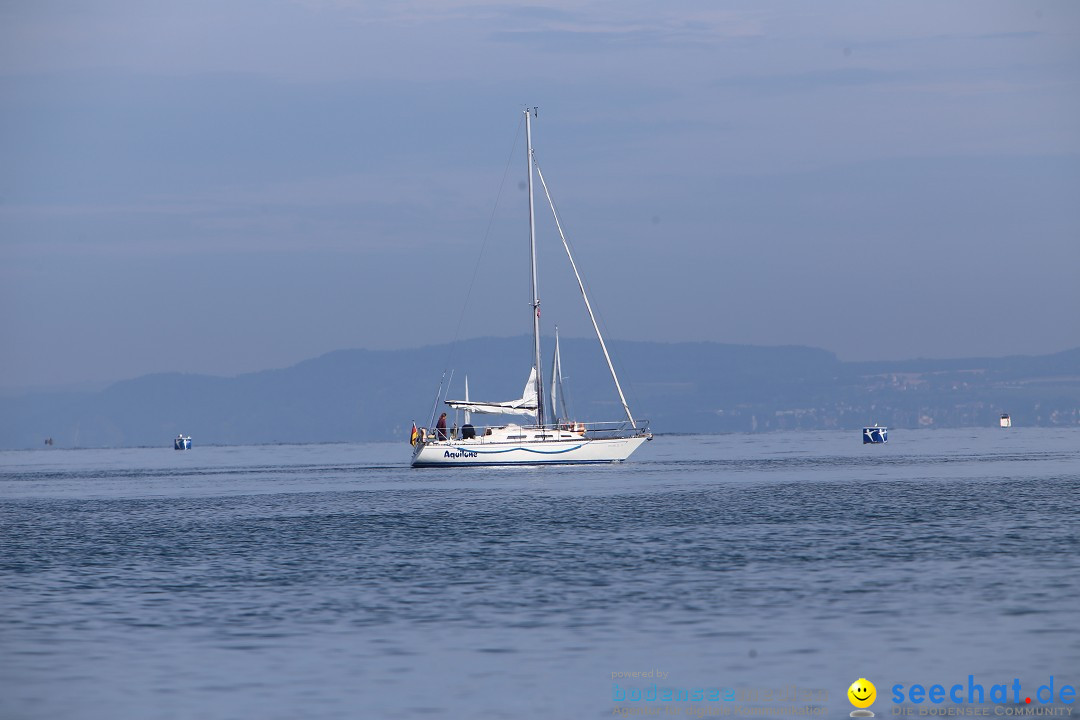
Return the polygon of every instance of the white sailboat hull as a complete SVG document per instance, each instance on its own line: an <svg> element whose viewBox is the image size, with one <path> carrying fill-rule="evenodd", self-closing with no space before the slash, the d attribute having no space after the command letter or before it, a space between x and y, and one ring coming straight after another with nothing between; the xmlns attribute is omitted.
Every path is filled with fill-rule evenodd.
<svg viewBox="0 0 1080 720"><path fill-rule="evenodd" d="M571 464L594 463L611 463L625 461L646 439L651 439L651 435L637 435L629 437L609 438L582 438L567 440L488 442L478 440L438 441L417 444L413 451L412 467Z"/></svg>

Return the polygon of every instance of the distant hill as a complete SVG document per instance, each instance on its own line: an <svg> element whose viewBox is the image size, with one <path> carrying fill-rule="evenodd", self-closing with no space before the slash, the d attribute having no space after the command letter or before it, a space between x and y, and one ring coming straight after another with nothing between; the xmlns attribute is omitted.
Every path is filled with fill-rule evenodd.
<svg viewBox="0 0 1080 720"><path fill-rule="evenodd" d="M168 446L179 432L192 435L196 444L227 444L404 440L412 422L429 422L443 368L453 368L450 397L462 397L464 375L468 374L472 399L505 400L520 397L531 362L531 341L526 337L477 339L446 345L399 351L342 350L284 368L226 378L175 373L148 375L92 392L37 392L0 400L0 449L38 447L51 436L55 447ZM650 420L655 432L714 432L836 428L853 429L875 422L895 427L992 426L1001 412L1011 412L1017 426L1080 425L1080 348L1047 356L844 363L825 350L803 347L760 347L702 343L614 342L610 344L635 416ZM619 419L621 413L611 379L594 340L562 339L562 357L572 415L579 420Z"/></svg>

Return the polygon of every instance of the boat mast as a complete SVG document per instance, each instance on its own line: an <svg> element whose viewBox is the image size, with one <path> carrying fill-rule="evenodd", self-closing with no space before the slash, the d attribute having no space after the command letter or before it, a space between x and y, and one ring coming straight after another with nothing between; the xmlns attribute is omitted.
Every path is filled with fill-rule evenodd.
<svg viewBox="0 0 1080 720"><path fill-rule="evenodd" d="M536 370L535 383L537 399L536 423L538 427L544 427L544 406L542 381L540 335L540 303L538 295L537 275L535 221L534 215L533 178L533 150L531 140L531 113L535 114L536 108L525 108L526 135L527 143L528 183L529 218L531 265L534 359Z"/></svg>
<svg viewBox="0 0 1080 720"><path fill-rule="evenodd" d="M466 374L465 378L464 399L467 403L469 400L469 396L468 379ZM471 413L468 409L464 413L464 424L471 424Z"/></svg>

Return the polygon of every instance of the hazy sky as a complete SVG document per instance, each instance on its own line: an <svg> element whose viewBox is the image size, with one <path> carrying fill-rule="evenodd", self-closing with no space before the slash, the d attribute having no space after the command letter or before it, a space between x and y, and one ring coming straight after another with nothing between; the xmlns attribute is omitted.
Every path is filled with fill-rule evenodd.
<svg viewBox="0 0 1080 720"><path fill-rule="evenodd" d="M283 366L335 349L417 347L462 337L526 334L530 323L521 107L539 105L533 143L611 338L812 345L855 359L1035 354L1080 347L1080 4L1073 2L654 2L317 1L43 2L0 3L0 387L110 381L158 371L233 373ZM556 235L547 221L540 225L542 318L572 337L588 333Z"/></svg>

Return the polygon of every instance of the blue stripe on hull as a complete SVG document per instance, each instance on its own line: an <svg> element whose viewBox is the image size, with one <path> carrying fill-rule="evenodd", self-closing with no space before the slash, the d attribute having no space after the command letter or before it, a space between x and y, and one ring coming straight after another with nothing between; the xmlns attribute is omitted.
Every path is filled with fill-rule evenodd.
<svg viewBox="0 0 1080 720"><path fill-rule="evenodd" d="M583 446L580 444L573 447L559 450L542 450L525 447L516 447L498 450L482 450L458 447L453 449L458 452L467 452L477 454L501 454L509 452L521 451L544 455L552 455L565 453L580 449Z"/></svg>
<svg viewBox="0 0 1080 720"><path fill-rule="evenodd" d="M471 462L467 461L457 462L427 462L413 463L412 467L420 468L443 467L488 467L499 466L503 467L522 466L553 465L609 464L622 462L626 460L535 460L537 461L481 462Z"/></svg>

